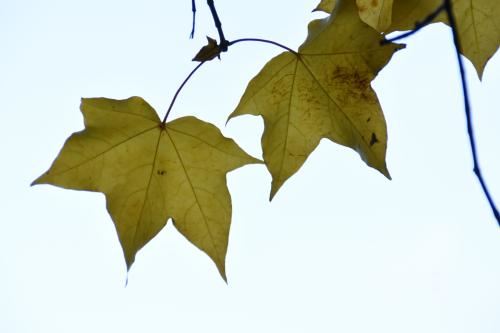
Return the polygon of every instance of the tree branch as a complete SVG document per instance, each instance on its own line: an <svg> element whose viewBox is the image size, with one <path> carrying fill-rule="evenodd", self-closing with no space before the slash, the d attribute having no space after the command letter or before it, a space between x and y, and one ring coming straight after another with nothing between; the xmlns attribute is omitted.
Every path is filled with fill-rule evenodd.
<svg viewBox="0 0 500 333"><path fill-rule="evenodd" d="M220 42L219 47L221 52L226 52L228 48L228 42L225 37L222 29L222 25L215 7L214 0L207 0L207 3L210 9L216 27L219 35Z"/></svg>
<svg viewBox="0 0 500 333"><path fill-rule="evenodd" d="M467 125L467 129L469 138L473 161L473 170L478 179L498 224L500 225L500 216L497 208L487 187L481 172L479 165L472 123L471 110L470 102L466 78L465 75L465 69L461 55L461 45L457 30L457 26L453 11L451 0L444 0L444 9L447 15L449 23L451 27L460 73L463 93L464 105Z"/></svg>
<svg viewBox="0 0 500 333"><path fill-rule="evenodd" d="M443 0L443 3L433 12L421 22L417 22L413 30L390 39L385 39L381 41L381 44L387 44L412 35L428 24L430 24L441 12L445 12L447 16L449 24L451 28L460 74L463 95L467 129L470 145L473 161L473 171L478 179L484 194L490 206L497 223L500 225L500 216L499 212L487 187L481 172L477 155L477 151L472 123L471 108L469 95L464 66L461 54L462 50L456 22L453 12L452 1L450 0Z"/></svg>
<svg viewBox="0 0 500 333"><path fill-rule="evenodd" d="M190 34L190 38L193 39L194 37L195 30L196 18L196 4L195 0L192 0L192 29Z"/></svg>

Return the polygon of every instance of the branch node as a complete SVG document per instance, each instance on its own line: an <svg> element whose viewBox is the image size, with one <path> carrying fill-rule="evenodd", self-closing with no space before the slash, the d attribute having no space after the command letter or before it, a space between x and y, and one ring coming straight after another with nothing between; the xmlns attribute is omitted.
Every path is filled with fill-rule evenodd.
<svg viewBox="0 0 500 333"><path fill-rule="evenodd" d="M215 7L214 0L207 0L207 3L209 7L216 27L219 35L219 44L220 52L226 52L228 49L229 43L226 39L223 32L222 25Z"/></svg>

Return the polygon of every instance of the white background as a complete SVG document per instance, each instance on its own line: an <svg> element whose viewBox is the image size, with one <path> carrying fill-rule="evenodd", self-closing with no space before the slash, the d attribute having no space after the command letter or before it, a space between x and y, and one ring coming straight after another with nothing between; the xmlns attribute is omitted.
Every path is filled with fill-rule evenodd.
<svg viewBox="0 0 500 333"><path fill-rule="evenodd" d="M229 174L228 181L233 200L233 218L227 262L229 285L224 283L210 259L184 239L170 224L139 253L128 276L119 243L102 194L62 190L51 186L30 187L29 183L48 168L67 137L84 126L79 109L80 97L126 98L135 94L143 97L163 115L176 89L195 64L189 61L205 42L205 35L217 36L205 1L198 0L196 39L188 39L191 26L191 1L73 0L2 0L0 7L0 196L2 209L0 239L0 332L351 332L454 332L500 332L500 231L473 174L457 67L448 27L437 24L406 40L408 47L397 54L373 84L386 114L389 136L387 160L393 181L366 166L353 151L325 140L269 204L270 177L263 166L250 165ZM254 156L260 156L261 118L247 116L234 119L225 127L225 119L235 107L247 83L271 57L282 51L270 45L241 43L217 60L203 66L182 92L170 118L193 115L217 125ZM217 0L217 5L227 38L264 37L295 48L305 39L307 22L321 15L309 13L317 1L241 1ZM486 179L496 200L500 201L500 58L497 54L487 66L482 84L467 61L479 156Z"/></svg>

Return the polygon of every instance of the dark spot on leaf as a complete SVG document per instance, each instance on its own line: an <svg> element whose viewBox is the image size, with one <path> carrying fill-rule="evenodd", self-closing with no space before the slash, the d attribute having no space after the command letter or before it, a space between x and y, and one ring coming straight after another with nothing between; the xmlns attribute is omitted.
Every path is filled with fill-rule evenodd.
<svg viewBox="0 0 500 333"><path fill-rule="evenodd" d="M373 76L367 72L361 72L357 69L353 67L348 67L338 66L327 76L328 84L335 88L338 93L337 98L344 103L348 103L361 100L371 104L377 102L375 95L372 90L370 83Z"/></svg>
<svg viewBox="0 0 500 333"><path fill-rule="evenodd" d="M370 146L372 146L376 143L379 142L379 141L376 136L375 133L372 133L372 135L370 141Z"/></svg>
<svg viewBox="0 0 500 333"><path fill-rule="evenodd" d="M366 121L367 123L371 121L371 117L369 117Z"/></svg>
<svg viewBox="0 0 500 333"><path fill-rule="evenodd" d="M289 96L291 92L292 80L294 79L293 75L287 75L274 82L276 83L272 86L271 93L271 103L275 105L278 105L285 99Z"/></svg>
<svg viewBox="0 0 500 333"><path fill-rule="evenodd" d="M166 174L166 171L164 170L159 169L158 171L157 169L157 174L160 176L162 176Z"/></svg>

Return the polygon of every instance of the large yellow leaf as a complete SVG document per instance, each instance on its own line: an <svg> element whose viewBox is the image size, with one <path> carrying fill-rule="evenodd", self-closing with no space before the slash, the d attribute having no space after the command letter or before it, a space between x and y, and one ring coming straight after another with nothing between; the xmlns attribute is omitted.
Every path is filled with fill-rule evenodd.
<svg viewBox="0 0 500 333"><path fill-rule="evenodd" d="M175 226L184 236L213 259L221 275L225 278L225 260L231 216L231 202L226 183L226 173L246 164L260 162L240 149L233 140L224 137L215 126L192 117L180 118L166 124L162 124L154 109L141 98L134 97L124 100L115 100L102 98L82 99L81 109L85 120L85 130L73 134L67 141L49 170L36 180L33 184L50 184L69 189L103 192L106 196L107 208L115 224L128 267L133 263L136 253L164 227L168 219L172 218Z"/></svg>
<svg viewBox="0 0 500 333"><path fill-rule="evenodd" d="M360 20L354 1L343 1L338 3L335 12L325 19L310 22L308 37L297 53L285 52L272 59L249 84L236 109L230 117L246 114L259 115L264 118L265 128L262 139L263 154L266 165L272 176L271 199L289 177L298 171L309 155L317 146L322 137L355 149L367 164L389 177L385 161L387 138L385 121L376 95L370 85L376 74L389 60L394 52L402 46L396 44L380 46L381 35Z"/></svg>
<svg viewBox="0 0 500 333"><path fill-rule="evenodd" d="M393 0L355 0L358 7L360 18L366 23L375 29L381 32L385 31L391 25Z"/></svg>
<svg viewBox="0 0 500 333"><path fill-rule="evenodd" d="M500 1L496 0L454 0L452 3L457 24L459 36L462 46L462 54L468 58L474 65L481 78L487 62L499 48L500 44ZM416 22L420 22L428 15L441 5L442 0L398 0L394 2L393 23L389 31L404 30L410 30L414 28ZM440 15L436 21L447 22L445 15Z"/></svg>

